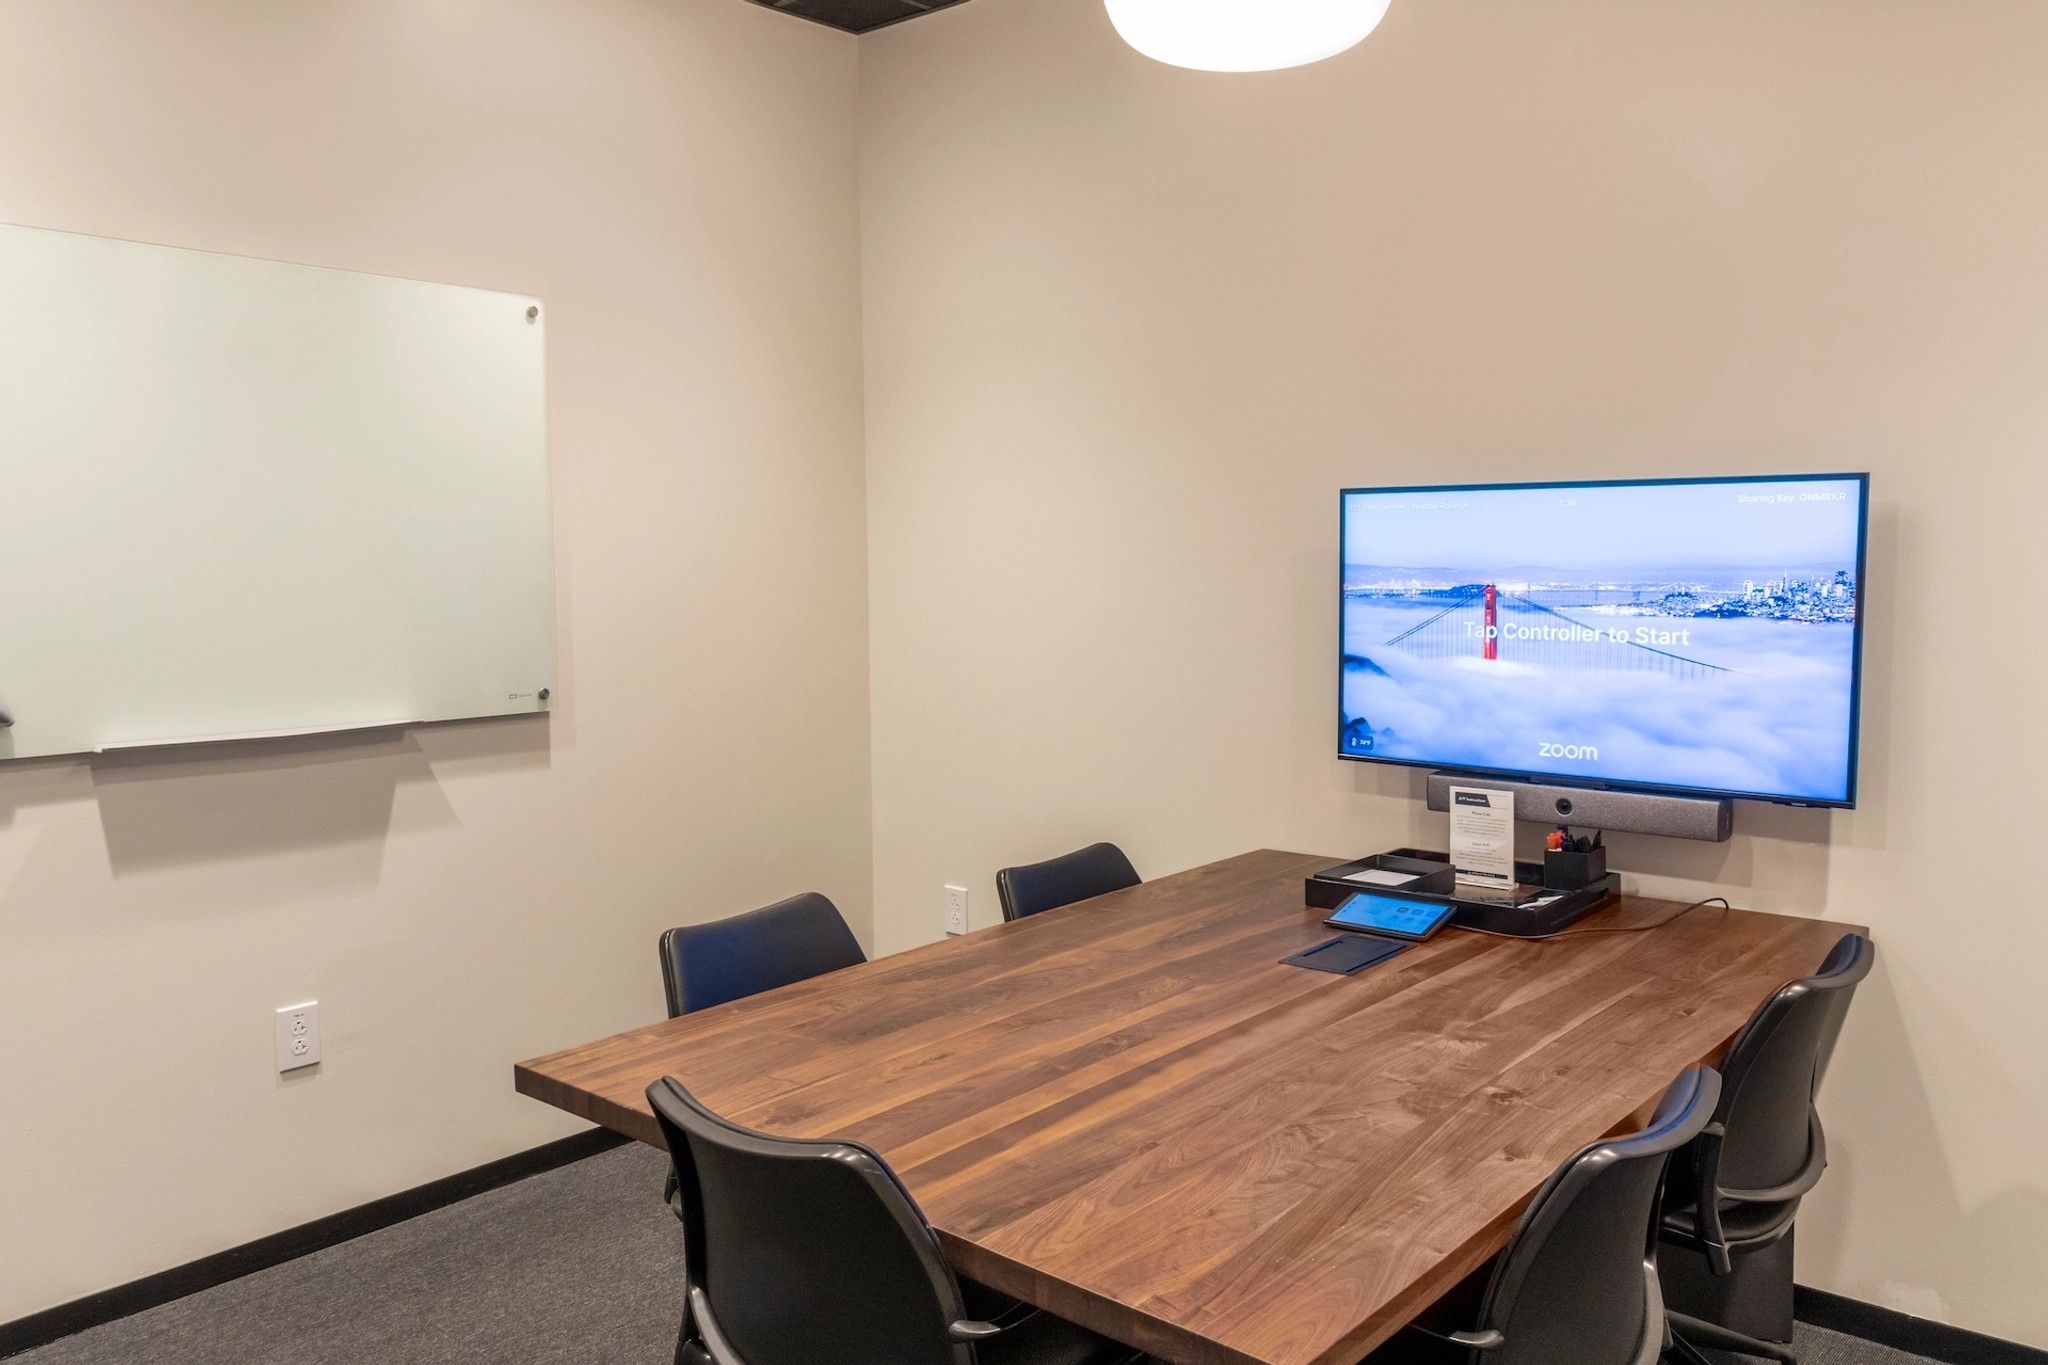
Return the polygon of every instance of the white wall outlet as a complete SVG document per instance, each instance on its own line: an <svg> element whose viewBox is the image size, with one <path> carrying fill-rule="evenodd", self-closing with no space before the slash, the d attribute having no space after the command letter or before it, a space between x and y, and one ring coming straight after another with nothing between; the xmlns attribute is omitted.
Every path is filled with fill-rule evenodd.
<svg viewBox="0 0 2048 1365"><path fill-rule="evenodd" d="M316 1064L320 1061L320 1049L317 1000L275 1010L275 1033L277 1068L280 1074Z"/></svg>
<svg viewBox="0 0 2048 1365"><path fill-rule="evenodd" d="M961 886L948 885L944 887L945 907L945 932L949 935L960 935L968 932L968 889Z"/></svg>

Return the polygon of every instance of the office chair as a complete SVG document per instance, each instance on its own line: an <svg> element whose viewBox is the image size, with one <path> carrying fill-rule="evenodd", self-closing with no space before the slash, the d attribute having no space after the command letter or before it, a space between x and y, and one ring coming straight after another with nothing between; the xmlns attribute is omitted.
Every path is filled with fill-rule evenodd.
<svg viewBox="0 0 2048 1365"><path fill-rule="evenodd" d="M1675 1160L1663 1207L1658 1259L1676 1331L1691 1343L1792 1362L1793 1304L1793 1229L1801 1198L1817 1184L1826 1165L1825 1137L1814 1103L1855 991L1874 963L1874 944L1852 933L1837 941L1815 976L1788 985L1758 1009L1737 1037L1722 1064L1725 1079L1715 1117L1687 1156Z"/></svg>
<svg viewBox="0 0 2048 1365"><path fill-rule="evenodd" d="M669 1014L672 1018L867 961L864 953L835 906L823 894L804 893L769 906L712 923L671 929L660 935L659 950Z"/></svg>
<svg viewBox="0 0 2048 1365"><path fill-rule="evenodd" d="M1407 1362L1461 1360L1471 1365L1655 1365L1671 1345L1655 1261L1659 1198L1669 1155L1684 1148L1708 1125L1721 1091L1720 1078L1712 1068L1696 1067L1681 1074L1663 1096L1648 1126L1637 1133L1592 1144L1561 1163L1534 1195L1496 1261L1471 1329L1441 1334L1415 1324L1368 1358L1368 1365L1403 1365Z"/></svg>
<svg viewBox="0 0 2048 1365"><path fill-rule="evenodd" d="M881 1156L857 1142L779 1138L741 1128L708 1111L675 1078L662 1078L646 1092L667 1144L681 1197L672 1202L685 1227L686 1307L675 1356L676 1365L1126 1365L1141 1356L1063 1319L957 1280L916 1203Z"/></svg>
<svg viewBox="0 0 2048 1365"><path fill-rule="evenodd" d="M997 888L1003 916L1007 922L1136 885L1142 881L1124 853L1112 843L1101 842L1063 856L1032 864L1001 869L997 874Z"/></svg>

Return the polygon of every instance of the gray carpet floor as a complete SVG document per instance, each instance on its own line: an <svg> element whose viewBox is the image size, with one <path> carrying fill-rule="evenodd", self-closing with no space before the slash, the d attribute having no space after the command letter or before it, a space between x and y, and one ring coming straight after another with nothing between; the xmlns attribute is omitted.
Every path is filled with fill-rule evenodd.
<svg viewBox="0 0 2048 1365"><path fill-rule="evenodd" d="M1794 1348L1803 1365L1933 1365L1926 1358L1800 1323L1795 1325ZM1709 1359L1729 1365L1758 1365L1757 1358L1718 1352L1703 1352Z"/></svg>
<svg viewBox="0 0 2048 1365"><path fill-rule="evenodd" d="M660 1198L666 1156L636 1142L15 1357L7 1365L470 1365L557 1362L668 1365L672 1359L682 1300L681 1228Z"/></svg>
<svg viewBox="0 0 2048 1365"><path fill-rule="evenodd" d="M13 1358L8 1365L418 1365L670 1365L681 1295L681 1230L659 1197L666 1158L641 1144L631 1144ZM1795 1344L1805 1365L1929 1365L1923 1359L1801 1324ZM1725 1356L1726 1365L1756 1365L1745 1357Z"/></svg>

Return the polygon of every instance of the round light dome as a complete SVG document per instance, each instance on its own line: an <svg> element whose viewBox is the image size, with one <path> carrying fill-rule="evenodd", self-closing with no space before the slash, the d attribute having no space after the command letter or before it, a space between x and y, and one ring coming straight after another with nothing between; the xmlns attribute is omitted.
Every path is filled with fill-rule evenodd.
<svg viewBox="0 0 2048 1365"><path fill-rule="evenodd" d="M1357 44L1379 24L1390 0L1106 0L1108 13L1119 34L1136 50L1163 63L1207 71L1256 71L1298 66L1331 57Z"/></svg>

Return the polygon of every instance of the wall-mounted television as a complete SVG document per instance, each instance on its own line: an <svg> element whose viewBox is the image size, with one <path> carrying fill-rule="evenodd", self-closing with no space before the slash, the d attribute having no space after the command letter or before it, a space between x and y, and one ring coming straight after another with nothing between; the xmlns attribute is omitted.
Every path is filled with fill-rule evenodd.
<svg viewBox="0 0 2048 1365"><path fill-rule="evenodd" d="M1850 807L1855 803L1868 475L1820 475L1349 489L1341 494L1340 757L1615 789Z"/></svg>

